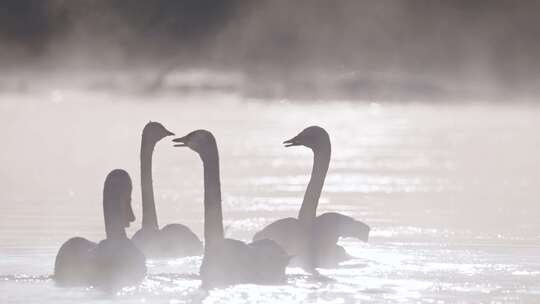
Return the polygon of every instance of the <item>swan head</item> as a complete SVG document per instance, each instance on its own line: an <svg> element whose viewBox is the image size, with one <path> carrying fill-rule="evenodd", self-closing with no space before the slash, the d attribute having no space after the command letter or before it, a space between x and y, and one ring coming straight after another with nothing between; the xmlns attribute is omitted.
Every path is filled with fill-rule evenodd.
<svg viewBox="0 0 540 304"><path fill-rule="evenodd" d="M129 226L135 219L131 204L132 181L129 175L125 170L119 169L115 169L108 174L105 181L103 195L103 201L104 213L106 225L115 230L123 229Z"/></svg>
<svg viewBox="0 0 540 304"><path fill-rule="evenodd" d="M210 131L200 129L202 130L196 130L191 132L183 137L173 139L174 147L188 147L194 151L202 155L208 152L213 150L216 146L216 142L214 137Z"/></svg>
<svg viewBox="0 0 540 304"><path fill-rule="evenodd" d="M150 122L146 124L143 130L143 138L153 142L157 142L166 137L175 135L174 133L166 129L161 123L157 122L150 121Z"/></svg>
<svg viewBox="0 0 540 304"><path fill-rule="evenodd" d="M329 143L329 136L327 132L321 127L317 126L310 126L299 133L299 134L292 138L283 142L285 147L298 146L305 146L312 149L315 149Z"/></svg>

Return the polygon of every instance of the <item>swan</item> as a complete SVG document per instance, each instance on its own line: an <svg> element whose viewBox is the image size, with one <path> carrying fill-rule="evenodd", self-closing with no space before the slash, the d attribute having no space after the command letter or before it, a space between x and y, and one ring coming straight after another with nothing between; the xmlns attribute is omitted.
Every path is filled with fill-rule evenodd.
<svg viewBox="0 0 540 304"><path fill-rule="evenodd" d="M205 247L203 260L200 269L200 274L203 289L207 289L245 283L262 284L279 284L285 282L285 270L290 258L283 249L272 240L260 240L247 244L241 241L224 237L222 212L218 149L213 135L207 130L196 130L183 137L174 139L175 147L188 147L199 154L203 164L204 182L204 233Z"/></svg>
<svg viewBox="0 0 540 304"><path fill-rule="evenodd" d="M126 236L125 229L135 219L131 207L131 195L132 187L131 180L127 172L117 168L108 174L105 181L103 193L103 206L106 235L106 239L98 243L92 242L80 237L71 238L61 246L55 260L54 279L60 286L97 286L107 288L115 288L135 284L141 281L146 274L145 256Z"/></svg>
<svg viewBox="0 0 540 304"><path fill-rule="evenodd" d="M369 226L348 216L333 212L325 213L317 216L316 212L322 189L329 165L331 153L331 145L328 133L322 128L318 126L310 126L291 139L284 141L286 147L303 145L311 149L314 154L314 161L310 180L307 187L297 219L291 217L278 220L270 224L255 234L253 240L270 239L275 241L291 255L296 257L290 262L316 274L316 267L334 267L341 262L351 258L344 248L336 244L340 237L354 237L367 242L370 230Z"/></svg>
<svg viewBox="0 0 540 304"><path fill-rule="evenodd" d="M201 255L203 251L202 243L199 239L187 226L179 224L171 224L167 225L160 230L158 224L154 199L152 172L152 156L156 144L165 137L175 135L158 122L150 122L144 126L142 134L140 157L141 175L142 207L142 227L133 235L132 240L144 253L146 257L167 258L174 258Z"/></svg>

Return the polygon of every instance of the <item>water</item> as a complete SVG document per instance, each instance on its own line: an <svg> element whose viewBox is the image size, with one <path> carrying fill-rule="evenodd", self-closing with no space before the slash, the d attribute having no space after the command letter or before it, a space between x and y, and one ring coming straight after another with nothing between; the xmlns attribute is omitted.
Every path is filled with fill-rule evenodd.
<svg viewBox="0 0 540 304"><path fill-rule="evenodd" d="M33 92L0 96L0 136L3 141L0 156L2 190L0 194L0 303L184 303L204 299L204 303L236 302L241 303L382 303L453 303L457 302L536 303L540 301L540 205L538 201L540 189L540 107L529 105L494 105L474 103L455 105L398 104L338 102L303 104L285 100L272 103L244 100L234 95L204 95L149 97L64 90ZM213 291L205 297L197 288L200 282L197 275L200 257L169 261L149 260L149 276L141 285L127 288L113 295L92 289L68 289L56 287L51 278L55 255L62 242L76 234L95 241L104 237L101 203L101 192L105 175L113 168L127 168L134 180L133 204L138 218L129 230L130 235L140 226L140 198L138 159L141 128L149 120L158 120L179 136L200 127L212 130L217 138L221 157L224 218L228 236L248 240L260 228L278 218L296 215L311 167L311 154L305 147L284 148L279 144L313 123L325 127L331 135L333 155L319 211L336 211L351 215L372 225L372 236L368 244L349 239L340 241L356 259L344 263L340 268L321 270L327 278L311 278L298 269L288 268L288 284L283 286L260 286L244 285ZM174 147L166 139L157 146L154 158L154 181L160 225L179 221L189 226L202 236L202 165L194 152Z"/></svg>

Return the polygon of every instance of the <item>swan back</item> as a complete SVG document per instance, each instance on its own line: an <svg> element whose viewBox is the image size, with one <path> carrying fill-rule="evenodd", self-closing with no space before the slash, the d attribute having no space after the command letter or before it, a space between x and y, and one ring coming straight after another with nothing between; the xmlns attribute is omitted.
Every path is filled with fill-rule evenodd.
<svg viewBox="0 0 540 304"><path fill-rule="evenodd" d="M93 260L94 270L93 284L110 289L115 289L124 286L135 284L141 281L146 274L147 269L145 263L145 257L140 250L136 248L132 241L127 239L107 239L100 242L91 252L91 259Z"/></svg>
<svg viewBox="0 0 540 304"><path fill-rule="evenodd" d="M248 245L253 252L255 261L258 268L255 274L256 275L255 282L262 284L269 284L284 283L286 282L285 271L288 264L292 256L288 255L286 251L275 242L268 239L264 239L253 242Z"/></svg>
<svg viewBox="0 0 540 304"><path fill-rule="evenodd" d="M200 271L201 278L203 283L202 287L207 289L228 286L238 284L280 284L285 282L285 270L290 258L283 249L274 242L269 240L256 241L250 244L246 244L240 241L232 239L224 239L222 240L213 242L206 247L204 256Z"/></svg>
<svg viewBox="0 0 540 304"><path fill-rule="evenodd" d="M369 240L370 227L366 224L351 217L339 213L329 212L319 215L316 219L314 229L318 239L322 242L331 243L336 243L340 237L349 237L356 238L365 242Z"/></svg>
<svg viewBox="0 0 540 304"><path fill-rule="evenodd" d="M93 274L94 268L91 262L91 250L95 248L97 244L81 237L74 237L65 242L60 248L55 259L54 276L56 283L62 286L79 286L90 285Z"/></svg>
<svg viewBox="0 0 540 304"><path fill-rule="evenodd" d="M301 240L305 240L307 236L298 219L290 217L288 218L280 219L270 224L254 235L253 240L258 241L266 239L272 240L284 249L288 255L295 256L300 254L304 251L305 243Z"/></svg>

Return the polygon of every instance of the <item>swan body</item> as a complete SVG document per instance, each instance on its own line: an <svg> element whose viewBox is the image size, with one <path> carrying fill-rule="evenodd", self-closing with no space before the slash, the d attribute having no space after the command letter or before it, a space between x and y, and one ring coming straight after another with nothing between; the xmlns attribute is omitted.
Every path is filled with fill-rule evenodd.
<svg viewBox="0 0 540 304"><path fill-rule="evenodd" d="M117 169L109 173L105 182L103 205L107 238L99 243L95 243L80 237L71 238L61 246L55 260L54 279L60 286L97 286L107 288L115 288L135 284L142 280L146 274L145 257L125 235L125 229L134 218L131 206L131 181L127 172Z"/></svg>
<svg viewBox="0 0 540 304"><path fill-rule="evenodd" d="M198 153L203 163L204 173L204 227L205 247L203 260L200 269L200 274L203 288L207 289L245 283L258 284L280 284L285 282L285 270L290 258L287 254L276 242L269 240L260 240L247 244L238 240L230 239L224 237L221 203L221 195L219 169L219 159L216 141L213 135L205 130L196 130L185 136L174 140L176 147L188 147Z"/></svg>
<svg viewBox="0 0 540 304"><path fill-rule="evenodd" d="M315 219L313 230L306 230L298 219L290 217L278 220L270 224L254 235L254 240L270 239L273 240L282 246L288 254L292 256L291 265L300 267L310 270L315 267L331 268L336 267L339 263L352 258L343 247L336 244L340 237L352 237L367 242L370 228L364 223L347 216L337 213L330 212L322 214ZM310 247L310 239L313 243Z"/></svg>
<svg viewBox="0 0 540 304"><path fill-rule="evenodd" d="M174 258L200 255L204 252L202 243L199 239L187 226L179 224L169 224L159 230L154 199L152 175L152 157L155 146L161 139L175 134L166 129L159 122L149 122L143 129L141 148L141 182L143 213L142 228L135 233L132 238L133 242L144 252L147 257L160 258Z"/></svg>
<svg viewBox="0 0 540 304"><path fill-rule="evenodd" d="M60 248L56 257L54 270L56 282L62 285L72 285L77 286L86 285L90 285L93 274L94 268L91 262L92 260L92 251L98 244L81 237L73 237L64 243Z"/></svg>
<svg viewBox="0 0 540 304"><path fill-rule="evenodd" d="M274 240L290 255L294 256L291 262L292 265L299 266L314 273L316 267L335 267L341 262L351 258L344 248L336 244L340 237L353 237L367 242L369 235L370 227L364 223L348 216L332 212L326 213L316 216L316 210L330 161L331 147L329 136L323 128L316 126L307 128L295 137L284 142L287 147L292 146L303 145L312 149L314 153L314 161L311 178L307 188L298 218L286 218L278 220L270 224L254 235L254 240L269 239Z"/></svg>
<svg viewBox="0 0 540 304"><path fill-rule="evenodd" d="M203 282L203 287L207 288L224 287L237 284L281 284L286 282L285 269L289 261L289 257L283 249L274 242L269 240L263 240L254 242L247 244L241 241L232 239L224 239L208 245L200 270L200 275Z"/></svg>
<svg viewBox="0 0 540 304"><path fill-rule="evenodd" d="M169 224L161 229L154 230L148 229L147 230L141 229L136 232L132 237L132 241L144 252L147 257L164 258L175 258L201 255L203 251L203 247L202 243L199 239L187 226L180 224Z"/></svg>

